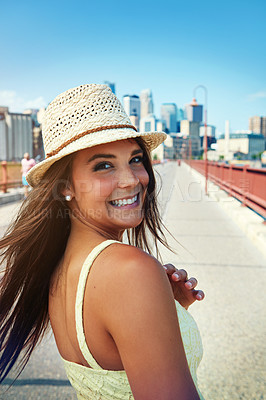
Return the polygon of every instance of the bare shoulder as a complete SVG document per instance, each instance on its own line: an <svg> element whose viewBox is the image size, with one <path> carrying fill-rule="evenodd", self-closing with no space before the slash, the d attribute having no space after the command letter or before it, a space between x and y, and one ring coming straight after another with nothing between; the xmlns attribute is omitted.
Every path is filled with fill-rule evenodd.
<svg viewBox="0 0 266 400"><path fill-rule="evenodd" d="M129 245L121 243L115 243L106 250L105 257L102 258L102 262L111 269L113 274L117 270L122 278L123 274L127 274L130 269L132 274L136 274L136 276L139 276L139 273L148 274L157 271L161 273L163 271L161 263L155 258L141 249L134 246Z"/></svg>
<svg viewBox="0 0 266 400"><path fill-rule="evenodd" d="M172 291L166 275L160 262L154 257L137 247L125 244L115 243L108 247L103 253L98 262L98 265L105 277L106 291L116 293L126 298L130 287L131 294L137 291L142 293L145 288L146 294L149 289L155 290L154 289L164 288L164 290L169 290L169 292L172 296Z"/></svg>
<svg viewBox="0 0 266 400"><path fill-rule="evenodd" d="M122 303L128 307L137 308L143 303L150 304L155 304L169 302L174 306L174 299L170 284L161 264L158 260L141 249L129 245L117 243L108 247L98 262L103 278L101 282L102 295L103 293L102 302L108 298L108 305L105 310L114 307L118 312Z"/></svg>

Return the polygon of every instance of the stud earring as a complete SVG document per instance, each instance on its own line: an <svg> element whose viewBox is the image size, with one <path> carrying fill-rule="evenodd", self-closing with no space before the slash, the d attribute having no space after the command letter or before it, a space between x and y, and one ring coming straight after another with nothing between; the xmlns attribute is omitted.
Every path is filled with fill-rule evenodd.
<svg viewBox="0 0 266 400"><path fill-rule="evenodd" d="M72 196L70 195L66 195L65 198L66 202L67 200L68 202L72 200Z"/></svg>

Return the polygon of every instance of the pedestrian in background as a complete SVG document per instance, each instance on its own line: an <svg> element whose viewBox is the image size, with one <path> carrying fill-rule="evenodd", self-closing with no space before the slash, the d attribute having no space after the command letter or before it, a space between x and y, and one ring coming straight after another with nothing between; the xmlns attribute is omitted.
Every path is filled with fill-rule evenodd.
<svg viewBox="0 0 266 400"><path fill-rule="evenodd" d="M21 162L21 166L22 166L21 170L22 176L22 182L24 189L24 198L27 198L29 185L26 179L26 176L28 172L36 163L34 159L30 158L29 153L25 153L24 156L24 157Z"/></svg>
<svg viewBox="0 0 266 400"><path fill-rule="evenodd" d="M50 323L69 379L79 399L196 400L203 399L197 387L196 370L202 356L202 347L198 328L186 308L196 300L203 299L204 293L195 289L197 283L194 278L188 279L186 272L168 264L164 266L151 255L154 249L158 258L158 241L169 248L163 232L163 226L158 210L154 175L151 163L150 152L163 142L167 135L162 132L137 132L116 97L107 86L91 84L71 89L61 94L48 106L43 123L43 139L47 157L27 173L27 180L33 189L23 204L17 219L0 242L6 267L1 283L0 308L0 380L6 376L23 350L25 365L38 341L42 338ZM126 232L128 244L122 243Z"/></svg>

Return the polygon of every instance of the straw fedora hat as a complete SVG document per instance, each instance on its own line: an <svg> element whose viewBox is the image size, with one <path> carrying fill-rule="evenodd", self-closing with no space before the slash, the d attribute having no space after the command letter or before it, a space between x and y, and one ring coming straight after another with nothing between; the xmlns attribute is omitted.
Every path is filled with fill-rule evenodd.
<svg viewBox="0 0 266 400"><path fill-rule="evenodd" d="M120 102L108 86L96 84L86 84L66 91L56 97L48 106L44 115L42 126L42 132L44 148L46 156L45 160L39 163L28 172L26 179L31 186L36 186L42 179L46 171L57 161L63 157L79 150L95 146L101 144L131 138L142 137L147 146L150 151L154 149L166 139L167 135L163 132L146 132L140 133L131 123Z"/></svg>

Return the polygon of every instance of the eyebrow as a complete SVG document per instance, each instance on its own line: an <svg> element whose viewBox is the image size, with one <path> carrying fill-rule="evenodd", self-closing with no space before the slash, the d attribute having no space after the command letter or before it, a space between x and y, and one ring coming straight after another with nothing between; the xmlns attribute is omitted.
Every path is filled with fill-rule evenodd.
<svg viewBox="0 0 266 400"><path fill-rule="evenodd" d="M114 154L110 154L98 153L99 154L95 154L88 160L88 164L96 159L101 158L113 159L117 158ZM139 154L142 154L143 156L143 151L141 149L137 149L132 151L131 156Z"/></svg>

